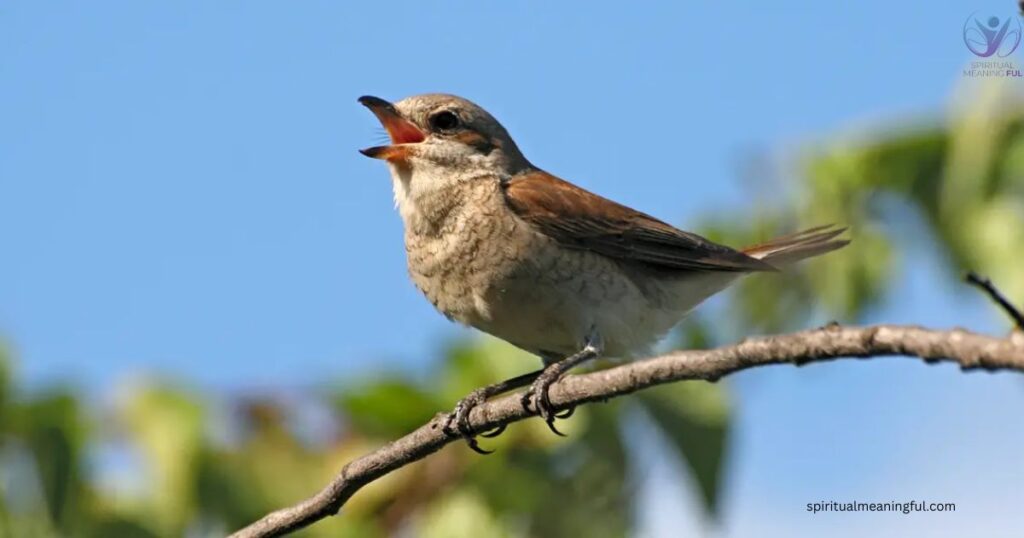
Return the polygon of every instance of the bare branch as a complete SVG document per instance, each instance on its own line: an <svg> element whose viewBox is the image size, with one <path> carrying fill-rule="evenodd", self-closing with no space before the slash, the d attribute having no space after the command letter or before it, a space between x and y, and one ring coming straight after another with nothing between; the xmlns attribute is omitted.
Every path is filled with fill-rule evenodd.
<svg viewBox="0 0 1024 538"><path fill-rule="evenodd" d="M1003 295L987 277L982 277L972 271L966 274L965 279L968 283L974 285L982 290L1008 314L1015 323L1018 329L1024 331L1024 314Z"/></svg>
<svg viewBox="0 0 1024 538"><path fill-rule="evenodd" d="M1024 373L1024 333L1016 332L1004 340L959 329L941 331L912 326L883 325L864 327L845 327L830 325L819 329L753 339L716 349L679 351L587 374L568 376L553 386L550 393L553 404L559 409L589 402L602 401L656 385L683 380L714 380L751 367L778 364L800 365L846 357L906 356L919 358L928 363L944 361L958 364L962 370L1013 370ZM299 529L338 512L344 503L363 486L399 468L421 459L460 437L456 434L443 431L445 413L440 413L430 422L407 435L347 464L335 478L319 493L293 506L275 511L234 534L233 538L248 538L278 536ZM485 431L527 418L533 414L523 409L517 394L488 402L473 409L469 420L476 431Z"/></svg>

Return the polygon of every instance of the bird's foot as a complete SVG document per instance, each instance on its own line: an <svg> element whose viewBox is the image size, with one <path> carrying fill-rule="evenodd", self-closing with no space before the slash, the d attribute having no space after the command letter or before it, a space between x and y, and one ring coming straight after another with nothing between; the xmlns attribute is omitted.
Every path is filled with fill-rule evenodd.
<svg viewBox="0 0 1024 538"><path fill-rule="evenodd" d="M443 430L448 433L458 433L472 450L481 454L489 454L494 451L482 449L476 440L477 436L491 438L499 436L507 427L503 424L492 430L478 433L473 428L470 422L470 412L476 407L484 403L488 398L526 385L533 381L543 372L536 371L497 383L476 389L458 402L453 410L446 418Z"/></svg>
<svg viewBox="0 0 1024 538"><path fill-rule="evenodd" d="M491 394L488 387L483 387L475 390L459 401L447 418L443 429L448 432L457 431L472 451L483 455L490 454L494 450L487 450L480 447L476 439L477 435L489 438L498 436L505 430L505 424L491 431L478 433L473 430L469 420L469 415L473 408L485 402Z"/></svg>
<svg viewBox="0 0 1024 538"><path fill-rule="evenodd" d="M575 407L571 406L561 411L556 410L550 399L550 388L555 383L569 370L582 363L600 356L604 346L593 328L582 350L562 360L548 365L535 380L523 396L522 403L525 409L534 411L544 419L549 429L554 433L560 436L565 436L554 425L556 419L567 419L574 413Z"/></svg>
<svg viewBox="0 0 1024 538"><path fill-rule="evenodd" d="M555 420L568 418L573 414L575 407L571 407L560 412L555 409L550 399L550 387L561 378L566 369L562 368L556 368L561 362L548 366L523 395L522 404L527 410L533 410L542 418L552 432L560 436L566 436L554 426Z"/></svg>

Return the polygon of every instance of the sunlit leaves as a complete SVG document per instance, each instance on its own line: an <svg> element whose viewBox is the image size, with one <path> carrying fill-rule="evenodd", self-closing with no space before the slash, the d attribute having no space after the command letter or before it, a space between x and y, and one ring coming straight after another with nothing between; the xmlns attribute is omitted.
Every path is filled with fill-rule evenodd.
<svg viewBox="0 0 1024 538"><path fill-rule="evenodd" d="M462 488L445 493L428 505L416 519L415 526L418 530L417 535L423 538L476 538L482 536L499 538L515 536L509 529L507 524L503 524L485 503L482 497L468 488Z"/></svg>
<svg viewBox="0 0 1024 538"><path fill-rule="evenodd" d="M132 390L122 402L119 409L121 418L134 445L140 448L145 456L147 477L152 497L146 504L147 518L162 535L181 533L198 510L193 482L203 445L205 411L202 400L195 395L168 386L154 385L140 385Z"/></svg>

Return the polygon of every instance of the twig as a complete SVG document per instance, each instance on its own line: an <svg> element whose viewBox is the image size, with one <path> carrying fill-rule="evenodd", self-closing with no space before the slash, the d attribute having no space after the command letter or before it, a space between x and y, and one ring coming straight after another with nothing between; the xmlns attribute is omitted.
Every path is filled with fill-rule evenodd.
<svg viewBox="0 0 1024 538"><path fill-rule="evenodd" d="M1007 313L1015 323L1018 329L1024 331L1024 314L1003 295L987 277L983 277L972 271L966 274L965 279L967 282L981 289Z"/></svg>
<svg viewBox="0 0 1024 538"><path fill-rule="evenodd" d="M550 393L553 404L558 408L605 400L657 385L682 380L714 380L751 367L778 364L800 365L847 357L907 356L920 358L929 363L944 361L959 364L962 370L1013 370L1024 373L1024 333L1015 333L1005 340L957 329L941 331L912 326L884 325L864 327L844 327L834 324L814 330L753 339L716 349L678 351L588 374L568 376L553 386ZM442 412L428 423L407 435L347 464L329 485L317 494L293 506L275 511L234 534L232 538L248 538L280 536L337 513L344 503L363 486L399 468L421 459L460 438L457 433L446 433L442 427L446 415ZM523 409L519 395L515 394L479 405L471 412L470 421L475 431L485 431L527 418L533 414Z"/></svg>

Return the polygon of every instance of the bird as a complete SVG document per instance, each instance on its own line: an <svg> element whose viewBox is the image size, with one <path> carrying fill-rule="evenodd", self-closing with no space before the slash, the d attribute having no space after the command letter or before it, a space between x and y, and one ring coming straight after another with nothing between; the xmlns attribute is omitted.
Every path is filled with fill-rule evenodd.
<svg viewBox="0 0 1024 538"><path fill-rule="evenodd" d="M573 410L555 410L548 389L573 367L599 357L627 359L642 357L696 306L746 274L776 271L792 263L841 248L850 242L839 237L846 229L822 225L739 250L722 245L591 192L536 167L525 157L504 127L487 111L465 98L439 93L410 96L394 103L369 95L357 99L378 118L391 143L359 150L363 155L388 163L396 206L403 222L408 274L415 285L446 318L480 330L542 358L542 369L475 390L457 403L444 426L449 432L457 431L476 452L487 453L474 438L499 434L472 431L468 413L492 396L529 385L522 405L543 418L551 430L560 435L554 420L567 417Z"/></svg>

